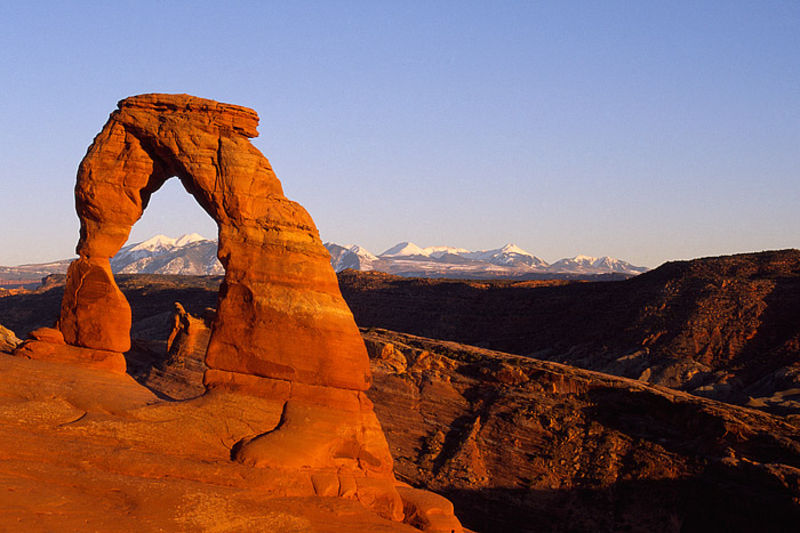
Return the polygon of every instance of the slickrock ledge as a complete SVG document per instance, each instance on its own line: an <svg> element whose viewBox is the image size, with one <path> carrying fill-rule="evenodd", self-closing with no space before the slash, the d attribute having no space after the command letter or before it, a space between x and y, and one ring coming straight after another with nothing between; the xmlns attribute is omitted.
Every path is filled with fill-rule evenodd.
<svg viewBox="0 0 800 533"><path fill-rule="evenodd" d="M0 522L0 530L40 532L52 531L157 532L163 531L344 532L411 533L419 529L380 516L383 490L380 480L341 475L346 491L325 494L336 498L320 498L312 477L326 475L327 469L252 468L230 460L230 449L235 442L253 433L253 429L278 423L282 402L234 393L212 394L181 402L164 401L126 375L66 363L28 359L0 353Z"/></svg>

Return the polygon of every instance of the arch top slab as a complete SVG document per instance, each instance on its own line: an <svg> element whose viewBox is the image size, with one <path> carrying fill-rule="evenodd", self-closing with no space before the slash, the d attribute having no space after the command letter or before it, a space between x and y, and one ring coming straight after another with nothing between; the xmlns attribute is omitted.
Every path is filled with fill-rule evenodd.
<svg viewBox="0 0 800 533"><path fill-rule="evenodd" d="M185 95L147 94L121 99L79 166L75 194L81 230L77 251L82 265L70 270L59 326L68 344L121 352L129 348L129 336L118 332L130 330L130 312L107 269L108 260L126 243L132 225L140 218L150 198L170 176L177 176L187 190L217 223L219 230L219 258L226 270L218 302L218 313L207 354L207 364L214 372L205 376L209 386L244 381L235 376L243 375L352 390L365 390L369 383L368 357L354 320L339 291L337 280L311 217L300 205L287 199L267 159L248 140L257 136L258 114L248 108ZM82 283L89 272L93 276L90 286Z"/></svg>
<svg viewBox="0 0 800 533"><path fill-rule="evenodd" d="M202 128L204 123L208 126L203 129L221 132L231 130L232 134L253 138L258 136L257 128L259 121L258 114L252 109L242 106L217 102L213 100L196 97L186 94L167 94L151 93L129 97L119 101L118 106L119 120L133 124L139 122L142 115L139 110L149 110L152 115L160 116L175 115Z"/></svg>
<svg viewBox="0 0 800 533"><path fill-rule="evenodd" d="M170 177L177 176L186 189L217 222L245 223L259 217L266 206L254 200L271 195L283 196L282 188L267 159L248 141L257 135L258 115L251 109L186 95L146 94L121 100L100 133L95 138L79 167L76 186L76 206L81 223L81 237L77 249L79 256L112 257L126 241L131 227L140 217L152 194Z"/></svg>

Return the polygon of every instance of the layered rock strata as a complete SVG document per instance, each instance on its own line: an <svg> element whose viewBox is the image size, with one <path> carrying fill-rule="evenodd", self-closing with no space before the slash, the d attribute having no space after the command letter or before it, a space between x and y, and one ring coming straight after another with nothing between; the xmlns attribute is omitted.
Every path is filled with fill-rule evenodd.
<svg viewBox="0 0 800 533"><path fill-rule="evenodd" d="M672 533L691 531L795 531L800 517L800 417L773 415L645 383L550 362L379 329L362 330L372 361L374 384L369 392L390 443L398 477L416 486L440 492L454 503L465 525L477 531L552 532L640 531Z"/></svg>

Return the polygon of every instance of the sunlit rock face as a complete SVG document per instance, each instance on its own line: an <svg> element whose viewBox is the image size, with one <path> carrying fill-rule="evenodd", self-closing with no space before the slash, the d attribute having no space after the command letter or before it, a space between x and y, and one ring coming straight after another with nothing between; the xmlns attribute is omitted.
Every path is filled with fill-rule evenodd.
<svg viewBox="0 0 800 533"><path fill-rule="evenodd" d="M76 205L81 223L81 236L77 251L83 262L92 265L95 280L127 239L131 226L139 219L151 196L169 177L176 176L219 225L219 258L227 272L220 292L219 311L207 356L208 367L217 371L209 375L209 386L235 381L221 371L354 390L366 390L369 378L366 353L351 315L340 294L337 281L312 219L300 205L287 199L267 159L248 140L257 135L258 116L253 110L185 95L148 94L122 100L88 150L77 174ZM68 343L98 349L126 351L129 341L124 331L131 321L120 306L111 276L107 277L108 290L103 290L95 283L86 295L77 267L70 276L60 326ZM78 320L80 313L90 313L93 320ZM111 312L91 313L86 309L104 309Z"/></svg>

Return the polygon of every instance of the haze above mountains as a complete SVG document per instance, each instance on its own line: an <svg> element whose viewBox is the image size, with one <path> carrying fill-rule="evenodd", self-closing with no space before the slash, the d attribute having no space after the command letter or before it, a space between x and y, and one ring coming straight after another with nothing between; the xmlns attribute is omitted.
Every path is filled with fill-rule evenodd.
<svg viewBox="0 0 800 533"><path fill-rule="evenodd" d="M337 272L347 269L363 271L378 271L410 277L492 278L563 277L614 275L630 276L645 272L649 268L636 266L625 261L609 257L591 257L583 255L558 260L551 264L514 244L509 244L497 249L474 251L448 246L421 247L411 242L402 242L377 255L358 245L345 245L329 242L324 244L331 256L331 264ZM223 275L224 269L216 257L217 241L192 233L173 238L159 234L145 241L124 246L110 261L114 273L136 274ZM16 267L0 267L0 277L8 280L37 278L48 274L65 272L70 260L66 259L42 264L23 265Z"/></svg>

